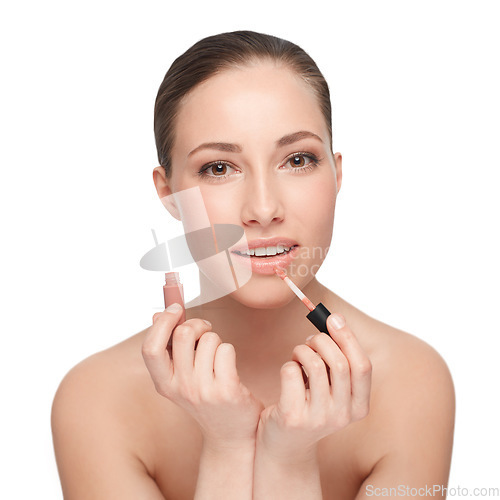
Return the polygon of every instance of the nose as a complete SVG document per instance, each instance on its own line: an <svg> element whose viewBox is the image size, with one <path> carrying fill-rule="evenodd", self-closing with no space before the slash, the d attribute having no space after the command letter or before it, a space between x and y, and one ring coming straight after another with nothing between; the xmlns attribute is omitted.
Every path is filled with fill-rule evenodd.
<svg viewBox="0 0 500 500"><path fill-rule="evenodd" d="M242 210L242 220L245 225L250 226L260 226L265 227L284 221L284 208L277 180L271 175L267 175L259 173L254 173L251 178L245 181L245 189L244 200Z"/></svg>

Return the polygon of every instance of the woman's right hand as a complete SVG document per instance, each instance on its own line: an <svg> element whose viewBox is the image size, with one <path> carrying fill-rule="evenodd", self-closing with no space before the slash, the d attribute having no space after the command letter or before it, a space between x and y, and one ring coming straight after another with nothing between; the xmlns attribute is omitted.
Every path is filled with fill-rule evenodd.
<svg viewBox="0 0 500 500"><path fill-rule="evenodd" d="M192 318L177 326L182 314L182 307L177 304L177 308L170 306L162 312L153 315L153 325L149 328L142 346L142 355L158 393L172 401L187 411L199 423L204 439L204 445L219 451L255 442L260 414L264 407L240 381L236 368L236 354L233 344L223 343L218 335L211 331L211 324L202 319ZM168 340L172 336L172 360L167 349Z"/></svg>

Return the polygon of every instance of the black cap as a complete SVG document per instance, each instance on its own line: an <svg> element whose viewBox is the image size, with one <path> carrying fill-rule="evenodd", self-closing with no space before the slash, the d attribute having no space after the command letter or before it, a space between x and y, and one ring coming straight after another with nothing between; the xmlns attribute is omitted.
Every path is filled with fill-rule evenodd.
<svg viewBox="0 0 500 500"><path fill-rule="evenodd" d="M328 316L331 314L325 306L320 302L315 308L314 310L309 313L306 317L310 320L319 331L324 333L329 334L326 323Z"/></svg>

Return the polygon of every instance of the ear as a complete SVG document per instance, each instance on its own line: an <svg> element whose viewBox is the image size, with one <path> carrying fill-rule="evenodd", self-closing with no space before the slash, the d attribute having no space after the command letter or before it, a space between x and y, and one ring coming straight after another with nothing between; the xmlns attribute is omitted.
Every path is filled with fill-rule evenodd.
<svg viewBox="0 0 500 500"><path fill-rule="evenodd" d="M341 187L342 181L342 157L341 153L338 152L334 154L334 159L336 175L337 185L337 193L339 192Z"/></svg>
<svg viewBox="0 0 500 500"><path fill-rule="evenodd" d="M164 167L162 166L156 166L153 171L153 179L156 189L158 195L162 203L172 216L176 219L180 221L181 219L179 211L172 194L171 183L171 179L167 178Z"/></svg>

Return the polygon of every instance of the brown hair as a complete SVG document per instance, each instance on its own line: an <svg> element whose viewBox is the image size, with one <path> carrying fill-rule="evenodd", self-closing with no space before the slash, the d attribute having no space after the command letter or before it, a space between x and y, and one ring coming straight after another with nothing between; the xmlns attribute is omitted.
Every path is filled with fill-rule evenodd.
<svg viewBox="0 0 500 500"><path fill-rule="evenodd" d="M199 84L207 80L212 76L226 69L247 65L254 61L269 59L278 62L282 62L304 79L311 87L317 98L328 129L331 148L332 140L331 107L329 89L326 81L312 58L300 47L286 40L269 35L250 31L235 31L207 37L196 43L175 60L167 72L161 84L155 101L154 118L154 131L159 163L164 167L168 178L171 174L171 152L175 138L175 121L182 99Z"/></svg>

